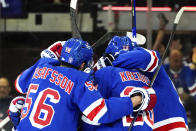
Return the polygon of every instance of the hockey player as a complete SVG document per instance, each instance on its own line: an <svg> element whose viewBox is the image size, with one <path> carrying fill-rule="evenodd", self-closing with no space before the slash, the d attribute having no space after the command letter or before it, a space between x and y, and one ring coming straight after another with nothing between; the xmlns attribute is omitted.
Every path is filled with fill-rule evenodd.
<svg viewBox="0 0 196 131"><path fill-rule="evenodd" d="M161 68L157 76L153 85L153 89L155 90L157 97L157 103L154 109L154 123L153 130L156 131L162 131L175 130L186 131L188 130L186 112L184 108L172 82L165 71L162 65ZM113 63L113 67L114 66L130 69L137 69L142 70L151 80L153 76L156 69L158 65L159 54L157 52L148 50L140 47L137 47L137 48L124 54L120 54L117 58Z"/></svg>
<svg viewBox="0 0 196 131"><path fill-rule="evenodd" d="M183 131L187 131L188 130L186 114L185 110L176 91L174 86L172 82L165 71L163 67L161 67L161 68L153 86L157 96L157 103L154 109L153 108L154 114L154 121L153 130L158 131L179 130ZM158 65L159 59L159 55L157 52L148 50L140 47L134 47L129 49L132 50L128 52L123 54L121 53L113 63L113 66L118 67L129 69L138 69L140 70L151 79L152 79L153 76L156 69ZM103 62L98 62L96 66L97 70L104 66L108 65L103 63L111 63L112 59L108 57L110 59L102 58L101 61ZM139 116L135 123L134 122L134 126L131 130L135 130L139 122ZM114 128L113 126L118 124L122 122L118 121L117 121L116 122L106 126L106 129L108 129L107 127L111 126ZM102 95L106 93L107 88L104 88L104 91L100 91ZM104 129L104 125L99 126L101 127L97 127L97 130L102 129ZM120 41L115 41L116 45L120 45ZM117 53L108 52L113 55L112 56ZM85 124L84 123L84 127L89 125ZM127 78L127 74L125 74L126 78L125 81ZM90 126L91 128L95 128L96 127ZM106 94L108 96L112 94ZM110 62L107 61L109 60Z"/></svg>
<svg viewBox="0 0 196 131"><path fill-rule="evenodd" d="M109 66L106 67L101 69L100 68L105 66L112 62L109 60L112 59L108 57L112 56L111 57L127 51L129 50L133 50L134 46L131 41L128 37L123 37L115 36L109 43L107 48L106 49L105 54L96 65L96 69L100 69L95 72L95 79L98 84L98 89L101 94L104 98L115 97L124 97L135 88L143 89L139 87L143 87L148 90L149 90L151 98L152 98L150 103L148 107L145 111L141 112L136 122L134 127L131 129L134 131L152 131L152 129L154 122L154 113L152 109L155 105L156 101L155 91L151 88L147 87L148 86L150 82L149 78L144 75L141 71L131 69L127 69ZM84 115L82 118L83 122L82 125L82 130L90 130L95 131L93 130L102 131L127 131L134 116L130 115L126 115L128 116L124 116L120 119L112 123L108 124L103 124L97 123L93 121L88 120ZM103 63L104 64L99 64L99 63Z"/></svg>
<svg viewBox="0 0 196 131"><path fill-rule="evenodd" d="M23 72L16 80L16 89L21 93L26 94L26 98L24 106L21 113L21 120L18 126L16 124L18 130L48 130L46 131L55 130L76 130L78 126L78 120L81 112L89 119L99 123L110 123L117 119L121 118L122 116L130 114L133 112L133 108L144 110L146 109L150 100L149 94L148 90L144 89L136 89L127 95L127 97L117 98L112 97L108 99L103 99L99 92L94 89L92 82L90 79L90 75L82 71L86 65L88 65L92 58L93 53L91 48L87 42L77 39L72 38L65 42L62 48L58 46L62 43L57 43L43 52L41 55L49 58L42 58L34 65L28 69ZM60 60L60 64L58 60L56 60L61 53ZM17 106L12 108L16 108L17 113ZM10 117L12 118L12 114Z"/></svg>

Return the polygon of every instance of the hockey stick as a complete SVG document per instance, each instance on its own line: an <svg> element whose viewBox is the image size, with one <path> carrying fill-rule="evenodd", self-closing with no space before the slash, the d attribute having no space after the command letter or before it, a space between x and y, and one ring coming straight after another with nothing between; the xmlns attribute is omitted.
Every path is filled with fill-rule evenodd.
<svg viewBox="0 0 196 131"><path fill-rule="evenodd" d="M70 5L70 15L71 19L70 17L71 21L72 35L73 38L77 38L82 39L82 38L77 25L77 19L76 21L77 15L77 4L78 0L71 0Z"/></svg>
<svg viewBox="0 0 196 131"><path fill-rule="evenodd" d="M138 43L135 41L136 35L136 14L135 10L136 6L136 1L135 0L131 0L132 12L132 27L133 37L134 41L132 41L136 44ZM135 115L133 120L132 120L130 125L128 129L128 131L131 131L132 128L134 123L135 123L136 120L138 116L140 111L138 111Z"/></svg>
<svg viewBox="0 0 196 131"><path fill-rule="evenodd" d="M182 15L184 11L185 7L182 7L178 12L176 16L173 24L173 28L171 33L170 36L169 41L166 48L164 53L159 64L153 77L149 86L152 87L152 85L153 85L156 78L160 69L160 68L164 61L166 57L166 55L172 42L175 32L177 28L177 26Z"/></svg>
<svg viewBox="0 0 196 131"><path fill-rule="evenodd" d="M0 122L0 129L3 128L10 120L8 115L7 117Z"/></svg>
<svg viewBox="0 0 196 131"><path fill-rule="evenodd" d="M177 26L181 17L183 13L185 8L183 7L182 7L177 14L174 21L173 26L172 32L171 32L169 40L167 46L163 55L159 64L153 77L149 86L149 87L153 87L151 86L153 85L156 78L159 72L160 68L164 61L166 57L166 55L172 42L175 32L177 28ZM138 111L133 120L128 130L129 131L131 131L132 128L134 123L136 120L138 116L140 111Z"/></svg>

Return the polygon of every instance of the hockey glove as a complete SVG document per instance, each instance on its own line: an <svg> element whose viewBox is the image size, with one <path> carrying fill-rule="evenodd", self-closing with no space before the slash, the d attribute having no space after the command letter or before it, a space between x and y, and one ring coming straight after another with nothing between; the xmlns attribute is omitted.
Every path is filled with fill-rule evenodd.
<svg viewBox="0 0 196 131"><path fill-rule="evenodd" d="M142 101L141 104L134 108L133 111L136 112L143 110L150 110L155 106L156 102L156 96L155 92L152 88L146 87L142 87L144 88L134 88L130 93L130 97L137 96L135 95L140 95L142 97Z"/></svg>
<svg viewBox="0 0 196 131"><path fill-rule="evenodd" d="M117 56L118 55L114 56L111 54L106 54L100 58L94 66L93 69L94 71L98 70L107 66L112 66L112 62L114 61Z"/></svg>
<svg viewBox="0 0 196 131"><path fill-rule="evenodd" d="M19 96L17 97L16 97L11 101L8 112L8 115L10 119L14 126L15 129L18 125L20 121L21 115L21 110L23 107L25 102L25 98L23 96Z"/></svg>
<svg viewBox="0 0 196 131"><path fill-rule="evenodd" d="M41 58L52 58L58 60L60 57L63 44L64 46L65 41L59 41L57 42L56 42L46 49L41 52Z"/></svg>

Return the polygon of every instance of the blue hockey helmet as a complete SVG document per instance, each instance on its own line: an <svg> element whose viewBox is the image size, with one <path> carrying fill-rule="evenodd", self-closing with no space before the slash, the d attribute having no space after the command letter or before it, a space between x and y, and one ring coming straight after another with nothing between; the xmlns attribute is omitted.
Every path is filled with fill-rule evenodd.
<svg viewBox="0 0 196 131"><path fill-rule="evenodd" d="M91 47L88 43L88 42L78 39L74 38L70 38L72 39L67 40L63 46L62 49L61 54L60 61L71 64L72 65L76 67L79 67L84 61L86 64L90 64L91 61L93 56L93 51Z"/></svg>
<svg viewBox="0 0 196 131"><path fill-rule="evenodd" d="M114 36L110 41L108 44L107 49L106 47L105 53L115 55L116 53L120 53L120 51L126 51L124 52L128 51L133 50L133 49L136 45L133 43L129 37L125 36L119 37L121 36Z"/></svg>

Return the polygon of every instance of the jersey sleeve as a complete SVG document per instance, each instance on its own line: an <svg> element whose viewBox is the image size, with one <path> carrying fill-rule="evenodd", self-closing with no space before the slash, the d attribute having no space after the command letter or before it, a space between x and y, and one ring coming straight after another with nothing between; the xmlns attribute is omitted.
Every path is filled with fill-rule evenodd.
<svg viewBox="0 0 196 131"><path fill-rule="evenodd" d="M36 68L36 65L34 65L32 66L24 71L24 72L19 75L15 81L15 87L16 91L22 94L26 94L28 89L28 85L29 85L34 72Z"/></svg>
<svg viewBox="0 0 196 131"><path fill-rule="evenodd" d="M96 129L98 129L101 124L99 123L97 123L88 119L86 116L82 115L81 120L81 130L85 131L89 130L87 131L96 131Z"/></svg>
<svg viewBox="0 0 196 131"><path fill-rule="evenodd" d="M128 97L118 98L112 97L108 99L104 99L99 92L95 89L90 87L89 84L91 82L87 81L84 86L85 87L79 87L75 90L74 99L74 103L78 106L81 111L88 119L97 123L110 123L116 120L121 118L123 116L130 114L132 114L133 109L131 99Z"/></svg>
<svg viewBox="0 0 196 131"><path fill-rule="evenodd" d="M154 72L158 65L159 61L159 56L158 52L151 50L149 50L140 47L136 48L132 51L126 52L128 53L120 54L114 62L113 60L113 64L114 66L129 69L139 69L146 72Z"/></svg>
<svg viewBox="0 0 196 131"><path fill-rule="evenodd" d="M45 64L47 63L53 65L57 65L60 63L56 60L47 58L42 58L38 60L34 65L27 69L18 76L15 81L15 87L16 91L22 94L26 94L26 93L28 90L29 85L31 82L32 76L33 78L34 72L35 72L39 70L37 67L39 65Z"/></svg>

